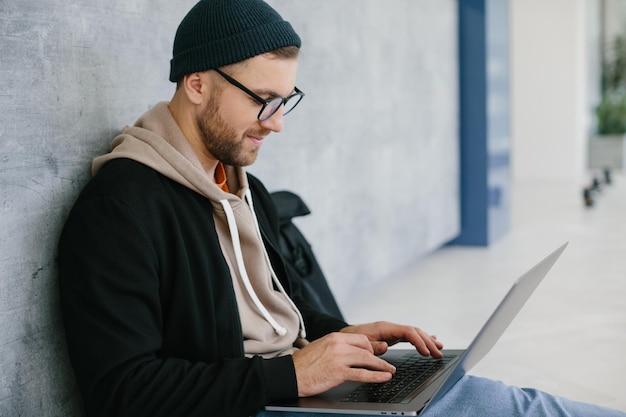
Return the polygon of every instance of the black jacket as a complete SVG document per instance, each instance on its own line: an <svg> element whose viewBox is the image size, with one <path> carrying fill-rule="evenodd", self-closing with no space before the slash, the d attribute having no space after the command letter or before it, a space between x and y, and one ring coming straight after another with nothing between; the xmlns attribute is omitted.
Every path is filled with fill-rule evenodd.
<svg viewBox="0 0 626 417"><path fill-rule="evenodd" d="M59 243L60 288L62 308L71 360L88 414L94 416L249 416L271 401L298 396L292 356L273 359L245 358L241 328L230 272L222 255L214 223L211 204L207 199L141 164L127 159L117 159L106 164L82 192L68 218ZM346 326L343 321L317 312L302 299L297 281L289 279L277 249L278 223L275 208L267 191L257 178L247 175L264 241L277 274L303 315L309 341Z"/></svg>

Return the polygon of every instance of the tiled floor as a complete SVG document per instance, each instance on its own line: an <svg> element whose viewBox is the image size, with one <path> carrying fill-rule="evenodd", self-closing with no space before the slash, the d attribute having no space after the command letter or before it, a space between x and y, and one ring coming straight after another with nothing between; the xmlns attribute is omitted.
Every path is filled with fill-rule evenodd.
<svg viewBox="0 0 626 417"><path fill-rule="evenodd" d="M596 203L591 209L582 204L582 184L564 181L551 181L518 183L514 186L511 232L488 248L446 247L418 262L410 270L375 287L365 289L341 308L350 322L365 322L381 319L414 324L438 336L448 348L465 348L499 302L513 281L537 261L565 241L571 242L563 255L492 351L472 370L473 374L499 379L514 385L534 387L581 401L592 402L626 411L626 269L626 177L613 173L613 183L595 195Z"/></svg>

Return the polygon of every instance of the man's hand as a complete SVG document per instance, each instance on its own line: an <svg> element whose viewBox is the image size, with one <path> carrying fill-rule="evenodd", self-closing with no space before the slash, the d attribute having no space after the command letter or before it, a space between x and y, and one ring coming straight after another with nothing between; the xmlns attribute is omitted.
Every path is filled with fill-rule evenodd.
<svg viewBox="0 0 626 417"><path fill-rule="evenodd" d="M385 353L388 347L400 342L408 342L415 346L418 352L425 356L431 356L435 358L440 358L444 355L439 351L443 348L443 344L437 340L436 336L431 336L419 328L386 322L378 322L368 324L349 326L342 329L341 333L352 333L366 335L372 344L373 349L377 355Z"/></svg>
<svg viewBox="0 0 626 417"><path fill-rule="evenodd" d="M389 381L395 371L395 367L383 360L377 357L368 337L362 334L332 333L312 342L293 354L293 358L298 386L298 393L300 397L312 396L326 391L346 381L377 383Z"/></svg>
<svg viewBox="0 0 626 417"><path fill-rule="evenodd" d="M437 358L443 357L441 350L444 346L437 339L418 328L386 322L377 322L369 324L349 326L344 328L338 333L332 333L307 345L293 354L293 358L300 397L311 396L324 392L346 381L369 383L389 382L396 368L376 356L386 353L388 347L400 342L408 342L414 345L420 354Z"/></svg>

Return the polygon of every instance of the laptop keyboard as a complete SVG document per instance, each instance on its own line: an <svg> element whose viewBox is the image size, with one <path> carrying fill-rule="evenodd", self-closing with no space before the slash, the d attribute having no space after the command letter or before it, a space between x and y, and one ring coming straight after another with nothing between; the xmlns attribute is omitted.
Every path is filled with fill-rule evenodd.
<svg viewBox="0 0 626 417"><path fill-rule="evenodd" d="M396 372L393 378L388 382L376 384L372 383L367 383L358 387L352 392L342 399L342 402L364 402L387 403L402 403L410 401L412 398L411 394L439 371L444 368L447 363L454 359L454 356L440 359L435 359L431 357L423 357L413 353L410 353L391 363L396 367Z"/></svg>

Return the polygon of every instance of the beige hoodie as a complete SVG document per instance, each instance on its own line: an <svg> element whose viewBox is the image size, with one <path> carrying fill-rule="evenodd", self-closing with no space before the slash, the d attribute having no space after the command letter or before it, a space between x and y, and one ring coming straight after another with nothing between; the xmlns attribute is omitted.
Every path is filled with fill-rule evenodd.
<svg viewBox="0 0 626 417"><path fill-rule="evenodd" d="M306 337L302 318L297 308L286 294L274 272L261 237L245 172L240 168L225 166L229 190L238 190L233 193L225 193L207 175L169 110L167 102L161 102L141 117L133 127L127 127L113 140L110 153L94 159L92 169L94 175L107 162L116 158L129 158L148 166L169 178L202 195L211 201L217 232L224 257L230 269L238 304L244 339L244 348L247 355L277 356L291 353L296 345L301 345Z"/></svg>

